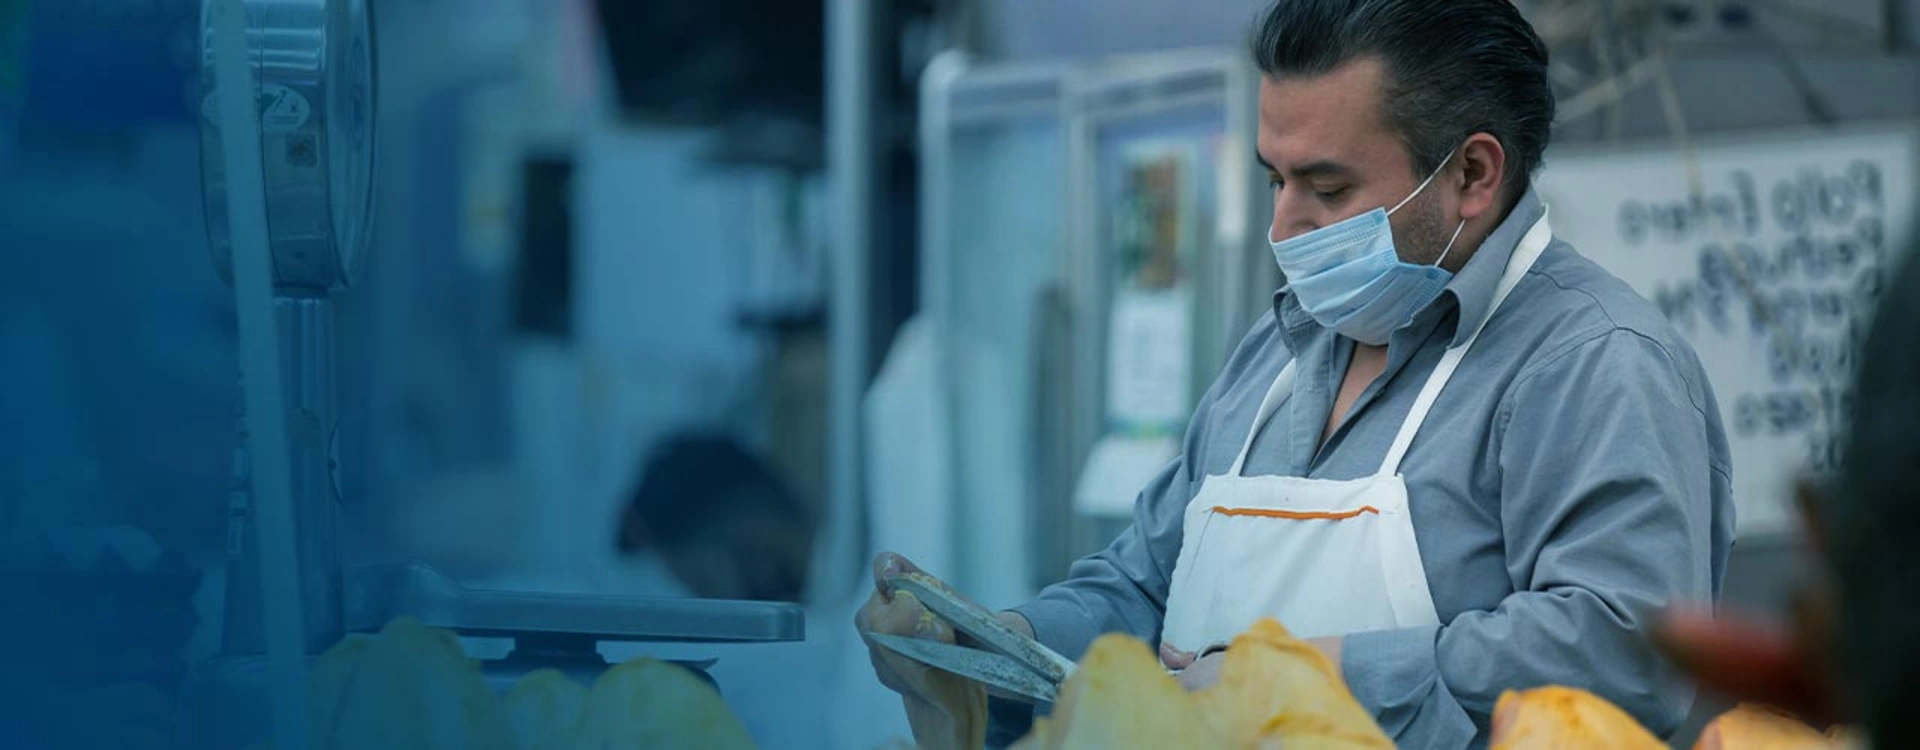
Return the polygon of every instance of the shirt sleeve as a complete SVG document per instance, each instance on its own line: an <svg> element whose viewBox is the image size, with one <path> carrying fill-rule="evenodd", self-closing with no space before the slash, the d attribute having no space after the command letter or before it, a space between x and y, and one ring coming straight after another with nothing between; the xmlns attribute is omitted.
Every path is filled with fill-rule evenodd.
<svg viewBox="0 0 1920 750"><path fill-rule="evenodd" d="M1614 329L1572 347L1515 378L1496 418L1501 520L1512 593L1491 611L1464 611L1443 625L1353 634L1343 642L1343 670L1354 692L1403 747L1467 747L1485 743L1493 707L1502 691L1554 684L1585 688L1620 706L1658 735L1670 735L1692 707L1692 688L1651 648L1645 632L1651 620L1668 604L1711 601L1730 545L1714 526L1731 513L1725 506L1728 467L1712 459L1711 444L1721 438L1710 395L1694 388L1660 343L1628 330Z"/></svg>

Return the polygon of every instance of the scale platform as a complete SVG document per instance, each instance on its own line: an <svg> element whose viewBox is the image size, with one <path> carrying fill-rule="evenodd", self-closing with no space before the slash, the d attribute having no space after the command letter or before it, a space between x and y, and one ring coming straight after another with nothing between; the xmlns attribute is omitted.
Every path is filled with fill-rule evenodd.
<svg viewBox="0 0 1920 750"><path fill-rule="evenodd" d="M536 635L622 642L727 643L798 641L804 637L804 613L797 605L775 602L609 596L484 590L464 587L426 564L418 563L350 568L345 577L345 618L348 631L374 632L396 617L405 616L468 636L523 638Z"/></svg>

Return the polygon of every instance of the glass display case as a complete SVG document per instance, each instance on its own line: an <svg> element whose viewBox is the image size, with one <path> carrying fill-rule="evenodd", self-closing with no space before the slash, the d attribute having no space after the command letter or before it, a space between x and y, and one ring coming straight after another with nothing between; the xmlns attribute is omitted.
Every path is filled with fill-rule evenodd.
<svg viewBox="0 0 1920 750"><path fill-rule="evenodd" d="M923 88L923 298L938 339L938 369L947 380L939 415L949 438L947 496L928 508L950 522L951 582L992 606L1016 603L1063 575L1072 560L1103 547L1127 521L1137 491L1174 456L1191 407L1247 327L1267 305L1278 278L1262 239L1266 206L1253 152L1258 75L1231 50L1199 50L1049 67L972 64L954 55L932 65Z"/></svg>
<svg viewBox="0 0 1920 750"><path fill-rule="evenodd" d="M1068 268L1073 350L1070 385L1059 389L1071 412L1058 438L1069 463L1050 469L1072 472L1066 561L1104 546L1130 520L1136 492L1176 457L1190 411L1246 328L1265 306L1278 278L1262 240L1265 205L1254 157L1258 75L1235 51L1199 50L1113 60L1084 75L1069 102L1071 234Z"/></svg>

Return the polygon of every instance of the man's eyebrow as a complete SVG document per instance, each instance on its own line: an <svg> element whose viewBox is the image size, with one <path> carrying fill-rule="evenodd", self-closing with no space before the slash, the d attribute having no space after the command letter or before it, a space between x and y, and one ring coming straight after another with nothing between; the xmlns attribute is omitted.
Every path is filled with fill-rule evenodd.
<svg viewBox="0 0 1920 750"><path fill-rule="evenodd" d="M1353 170L1348 166L1332 161L1323 160L1306 163L1293 168L1290 173L1297 178L1332 177L1348 177L1354 174Z"/></svg>
<svg viewBox="0 0 1920 750"><path fill-rule="evenodd" d="M1351 177L1354 173L1353 169L1335 161L1321 160L1300 165L1283 173L1296 178L1307 179L1318 177ZM1282 174L1283 170L1278 169L1262 156L1256 153L1256 162L1264 169L1271 173Z"/></svg>

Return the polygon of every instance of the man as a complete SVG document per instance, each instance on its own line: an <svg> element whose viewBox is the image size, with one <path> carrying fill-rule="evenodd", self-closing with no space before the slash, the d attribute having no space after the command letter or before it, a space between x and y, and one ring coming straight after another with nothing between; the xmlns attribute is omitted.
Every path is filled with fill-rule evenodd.
<svg viewBox="0 0 1920 750"><path fill-rule="evenodd" d="M1454 748L1484 745L1495 700L1503 690L1553 683L1587 688L1617 703L1657 732L1672 733L1690 709L1692 689L1648 647L1645 630L1662 605L1717 598L1733 530L1728 452L1717 406L1696 355L1650 304L1566 244L1554 240L1530 179L1540 165L1554 114L1545 46L1508 0L1281 0L1264 12L1251 45L1262 79L1257 157L1273 181L1273 251L1287 282L1194 410L1180 457L1138 496L1133 524L1105 550L1075 563L1065 580L1001 617L1067 656L1078 656L1098 633L1121 630L1158 643L1164 662L1192 689L1216 676L1224 642L1262 616L1274 616L1338 662L1357 697L1403 748ZM874 653L876 671L914 707L926 677L890 654ZM883 583L859 626L904 629ZM911 565L883 555L881 568Z"/></svg>

